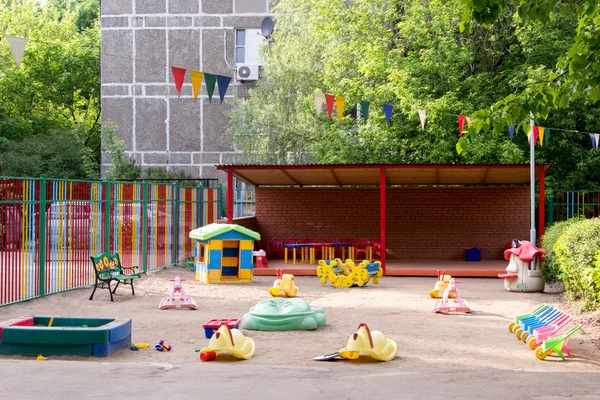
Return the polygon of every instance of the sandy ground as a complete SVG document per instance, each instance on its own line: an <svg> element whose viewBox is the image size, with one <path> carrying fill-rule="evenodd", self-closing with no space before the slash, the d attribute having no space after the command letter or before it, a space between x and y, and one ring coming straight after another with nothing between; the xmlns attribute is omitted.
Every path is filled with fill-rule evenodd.
<svg viewBox="0 0 600 400"><path fill-rule="evenodd" d="M536 359L532 350L508 332L507 326L515 316L528 313L542 303L550 303L561 307L561 294L532 293L511 293L504 291L501 279L461 279L460 293L470 304L473 313L444 315L432 313L431 308L434 302L427 294L435 282L435 278L382 278L378 285L370 284L363 288L335 289L329 284L321 285L316 277L296 277L300 295L312 306L325 308L327 325L314 331L261 332L244 330L244 334L256 342L255 356L243 364L319 367L323 364L313 361L313 357L334 352L345 346L349 337L361 322L367 323L372 330L379 330L399 344L397 358L392 362L379 364L381 369L435 369L442 365L457 365L462 370L492 369L501 371L560 372L600 372L600 329L595 322L575 334L568 345L574 356L563 362L553 356L543 362ZM88 300L91 289L81 289L0 308L0 320L23 316L45 315L129 318L133 320L132 342L147 342L153 345L162 339L174 347L171 352L158 352L151 348L135 351L123 349L105 359L74 357L50 357L50 360L74 360L86 362L121 363L166 363L177 365L200 362L195 350L207 345L202 324L211 318L239 318L260 300L268 297L267 289L273 285L274 277L256 277L253 284L208 285L193 281L191 272L178 268L171 268L146 275L136 283L136 295L132 298L129 287L120 287L112 304L106 290L97 291L93 301ZM168 294L170 286L168 280L177 276L186 279L183 286L199 305L199 310L158 310L158 303ZM358 366L377 362L362 357L358 362L344 361L339 362ZM0 360L30 360L32 357L0 356ZM226 356L216 362L242 362Z"/></svg>

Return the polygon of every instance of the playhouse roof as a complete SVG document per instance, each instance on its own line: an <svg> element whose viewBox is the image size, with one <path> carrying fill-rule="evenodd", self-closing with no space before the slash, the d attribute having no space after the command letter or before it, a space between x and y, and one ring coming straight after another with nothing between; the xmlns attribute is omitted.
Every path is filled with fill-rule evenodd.
<svg viewBox="0 0 600 400"><path fill-rule="evenodd" d="M189 235L190 238L200 240L209 240L229 232L234 231L249 237L255 240L260 240L261 237L260 234L244 227L234 224L221 224L213 223L191 231Z"/></svg>
<svg viewBox="0 0 600 400"><path fill-rule="evenodd" d="M305 165L249 165L218 165L216 170L231 171L234 176L256 187L265 186L328 186L379 185L382 171L387 185L497 185L530 184L530 164L512 164L506 165L490 164L362 164L346 165L342 164L322 165L311 164ZM542 165L538 164L536 168L536 179L549 168L549 165Z"/></svg>

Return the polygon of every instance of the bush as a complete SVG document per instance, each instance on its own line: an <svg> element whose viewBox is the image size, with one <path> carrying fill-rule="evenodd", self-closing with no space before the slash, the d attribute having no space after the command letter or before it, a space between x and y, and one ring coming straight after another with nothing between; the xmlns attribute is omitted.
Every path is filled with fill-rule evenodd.
<svg viewBox="0 0 600 400"><path fill-rule="evenodd" d="M542 239L542 249L546 251L546 255L542 264L543 274L545 282L555 282L560 281L560 269L554 249L555 243L565 230L572 224L580 221L580 219L571 219L555 223L545 231L545 233Z"/></svg>
<svg viewBox="0 0 600 400"><path fill-rule="evenodd" d="M579 221L569 225L558 239L554 247L557 261L561 271L560 278L564 283L568 299L572 301L581 300L580 307L582 311L595 309L599 305L600 295L600 264L599 258L600 248L600 218Z"/></svg>

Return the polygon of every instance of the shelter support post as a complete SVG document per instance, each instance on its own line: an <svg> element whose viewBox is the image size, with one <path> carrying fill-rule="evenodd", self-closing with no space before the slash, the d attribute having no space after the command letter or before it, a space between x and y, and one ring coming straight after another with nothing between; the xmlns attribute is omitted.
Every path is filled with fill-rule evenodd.
<svg viewBox="0 0 600 400"><path fill-rule="evenodd" d="M233 189L234 191L233 184L233 171L230 167L227 171L228 175L227 180L228 184L227 193L227 216L228 224L232 224L233 222Z"/></svg>
<svg viewBox="0 0 600 400"><path fill-rule="evenodd" d="M383 276L387 275L386 274L386 179L385 168L381 168L380 171L380 257L381 265L383 272Z"/></svg>
<svg viewBox="0 0 600 400"><path fill-rule="evenodd" d="M538 234L540 239L541 239L544 234L545 230L545 171L544 166L538 167L539 173L539 214L538 218L539 224L539 232ZM540 240L538 240L538 243L541 244Z"/></svg>

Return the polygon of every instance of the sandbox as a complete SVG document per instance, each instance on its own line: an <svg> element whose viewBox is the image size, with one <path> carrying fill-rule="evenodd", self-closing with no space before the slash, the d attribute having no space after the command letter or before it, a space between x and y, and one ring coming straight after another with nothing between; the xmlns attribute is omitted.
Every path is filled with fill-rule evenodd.
<svg viewBox="0 0 600 400"><path fill-rule="evenodd" d="M120 320L108 318L87 318L65 317L36 316L32 317L22 317L0 322L0 354L34 356L40 354L45 356L58 355L69 355L105 357L130 344L132 319Z"/></svg>

